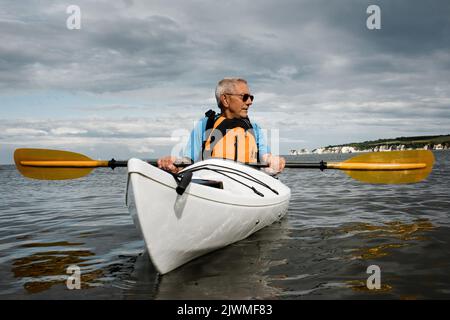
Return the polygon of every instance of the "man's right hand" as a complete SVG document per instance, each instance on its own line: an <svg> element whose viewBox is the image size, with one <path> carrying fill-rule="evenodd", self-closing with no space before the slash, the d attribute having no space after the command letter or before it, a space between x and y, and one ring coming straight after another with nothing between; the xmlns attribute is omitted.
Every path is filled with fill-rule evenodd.
<svg viewBox="0 0 450 320"><path fill-rule="evenodd" d="M174 163L177 159L176 157L172 156L166 156L157 160L157 164L160 169L174 173L177 173L179 170L179 168L174 165Z"/></svg>

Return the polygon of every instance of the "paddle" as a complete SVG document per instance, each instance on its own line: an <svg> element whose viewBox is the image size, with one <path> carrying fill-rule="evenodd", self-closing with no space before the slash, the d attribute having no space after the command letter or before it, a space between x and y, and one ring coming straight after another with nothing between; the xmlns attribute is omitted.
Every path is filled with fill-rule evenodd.
<svg viewBox="0 0 450 320"><path fill-rule="evenodd" d="M286 163L286 168L325 169L335 169L342 170L353 178L366 183L387 184L413 183L421 181L427 177L432 170L434 162L434 157L431 151L423 150L411 150L407 151L377 152L361 154L341 162L329 162L309 163L290 161ZM40 149L24 149L15 150L14 158L17 169L26 177L35 179L54 180L72 179L82 177L90 173L94 168L103 167L127 167L127 161L105 160L93 160L84 155L67 151ZM255 167L267 167L267 164L248 164ZM191 164L181 163L176 166L185 167ZM156 165L156 160L151 160L147 163Z"/></svg>
<svg viewBox="0 0 450 320"><path fill-rule="evenodd" d="M291 168L305 168L336 169L341 170L353 178L363 182L375 184L398 184L419 182L428 177L432 170L434 162L434 156L432 152L428 150L408 150L406 151L372 152L360 154L342 162L321 162L318 164L313 164L293 162L286 163L286 167Z"/></svg>

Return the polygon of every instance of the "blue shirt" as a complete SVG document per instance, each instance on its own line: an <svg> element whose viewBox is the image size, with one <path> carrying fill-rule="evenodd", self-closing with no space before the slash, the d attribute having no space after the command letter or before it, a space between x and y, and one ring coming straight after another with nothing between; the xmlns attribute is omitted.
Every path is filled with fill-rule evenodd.
<svg viewBox="0 0 450 320"><path fill-rule="evenodd" d="M201 160L202 147L202 143L206 140L205 131L208 119L207 117L204 117L198 121L194 128L191 132L189 139L185 148L183 151L183 156L191 159L196 162ZM262 131L261 127L256 123L252 122L253 129L258 147L259 158L261 159L264 154L270 153L270 148L267 144L266 136Z"/></svg>

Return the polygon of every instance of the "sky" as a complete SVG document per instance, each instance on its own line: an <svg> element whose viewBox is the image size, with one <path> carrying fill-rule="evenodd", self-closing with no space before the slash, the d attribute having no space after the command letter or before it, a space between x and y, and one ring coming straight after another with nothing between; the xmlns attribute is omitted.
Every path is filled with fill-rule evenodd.
<svg viewBox="0 0 450 320"><path fill-rule="evenodd" d="M156 158L170 153L184 143L186 135L208 109L217 109L214 94L216 83L224 77L242 77L248 80L250 90L256 96L248 117L267 130L270 139L282 154L301 148L312 149L329 145L402 136L450 134L450 0L369 0L346 0L334 1L312 0L208 1L202 0L46 1L6 1L0 2L0 164L13 163L13 150L25 147L67 150L82 153L96 159ZM365 12L370 4L380 7L381 29L370 30L365 23L372 13ZM80 7L80 29L67 29L67 21L72 14L66 10L71 4Z"/></svg>

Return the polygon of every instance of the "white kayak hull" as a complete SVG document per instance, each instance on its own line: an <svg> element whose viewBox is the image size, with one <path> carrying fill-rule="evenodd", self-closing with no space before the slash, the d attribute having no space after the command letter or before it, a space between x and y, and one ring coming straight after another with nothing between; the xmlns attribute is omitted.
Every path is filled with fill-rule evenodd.
<svg viewBox="0 0 450 320"><path fill-rule="evenodd" d="M286 214L290 197L290 189L279 181L258 170L230 161L212 159L197 163L182 171L198 168L221 169L227 176L207 169L196 171L193 176L193 180L181 196L176 192L177 182L172 175L138 159L129 159L128 167L127 205L137 227L141 232L151 259L157 270L162 274L169 272L195 258L243 239L264 227L280 219ZM194 179L199 179L221 181L223 185L222 189L195 183ZM262 185L250 180L255 178L269 186L279 194ZM262 196L254 192L249 186L255 188ZM246 186L234 180L242 181Z"/></svg>

